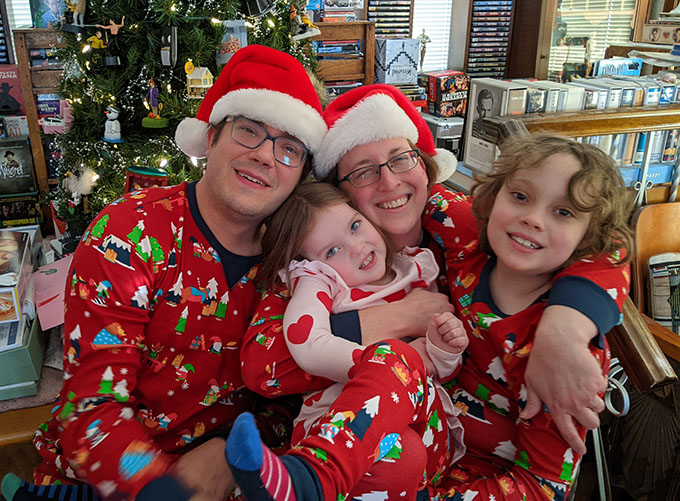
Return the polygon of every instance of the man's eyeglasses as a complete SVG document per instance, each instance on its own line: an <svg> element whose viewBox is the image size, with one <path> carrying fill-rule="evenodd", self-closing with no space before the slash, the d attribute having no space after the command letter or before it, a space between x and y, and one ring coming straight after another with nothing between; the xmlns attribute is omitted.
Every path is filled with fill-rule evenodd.
<svg viewBox="0 0 680 501"><path fill-rule="evenodd" d="M408 150L398 154L381 164L362 167L351 172L339 180L339 182L349 181L356 188L366 187L379 181L382 167L387 166L393 173L398 174L407 172L414 168L418 163L418 159L420 155L419 151L415 150Z"/></svg>
<svg viewBox="0 0 680 501"><path fill-rule="evenodd" d="M243 146L250 149L256 149L267 140L272 140L273 146L274 158L279 162L287 166L295 168L303 164L307 157L308 151L306 147L298 141L292 138L284 136L273 137L267 132L263 126L256 122L241 116L232 116L231 138L238 143Z"/></svg>

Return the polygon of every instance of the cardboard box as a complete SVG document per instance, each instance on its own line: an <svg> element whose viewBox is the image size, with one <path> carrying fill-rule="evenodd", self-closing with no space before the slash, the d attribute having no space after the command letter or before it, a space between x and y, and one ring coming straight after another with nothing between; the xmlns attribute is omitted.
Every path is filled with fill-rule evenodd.
<svg viewBox="0 0 680 501"><path fill-rule="evenodd" d="M467 96L466 98L453 101L447 101L437 104L431 101L427 100L427 112L432 115L443 118L460 117L465 117L467 109Z"/></svg>
<svg viewBox="0 0 680 501"><path fill-rule="evenodd" d="M5 137L8 139L19 139L28 138L29 134L29 130L27 118L26 116L6 116L2 118L5 131Z"/></svg>
<svg viewBox="0 0 680 501"><path fill-rule="evenodd" d="M30 237L28 233L5 230L0 230L0 324L20 320L23 309L23 304L30 286L33 267Z"/></svg>
<svg viewBox="0 0 680 501"><path fill-rule="evenodd" d="M469 112L466 119L464 151L464 165L483 173L490 172L499 152L494 135L489 132L482 120L487 117L520 115L525 113L527 100L527 87L523 84L494 79L486 78L475 78L471 80Z"/></svg>
<svg viewBox="0 0 680 501"><path fill-rule="evenodd" d="M24 329L22 345L18 347L0 352L0 380L2 384L0 391L5 387L39 380L41 372L43 355L48 336L41 331L37 320L30 321L24 316L23 321L0 325L0 329L19 328Z"/></svg>
<svg viewBox="0 0 680 501"><path fill-rule="evenodd" d="M680 24L650 24L648 23L643 26L641 42L647 43L664 44L671 44L680 43Z"/></svg>
<svg viewBox="0 0 680 501"><path fill-rule="evenodd" d="M375 38L375 79L377 83L396 84L413 84L417 83L418 77L418 70L419 52L420 40L413 38Z"/></svg>
<svg viewBox="0 0 680 501"><path fill-rule="evenodd" d="M469 87L469 76L461 71L448 69L444 70L421 73L420 77L421 85L428 89L428 100L436 104L464 99L467 99Z"/></svg>

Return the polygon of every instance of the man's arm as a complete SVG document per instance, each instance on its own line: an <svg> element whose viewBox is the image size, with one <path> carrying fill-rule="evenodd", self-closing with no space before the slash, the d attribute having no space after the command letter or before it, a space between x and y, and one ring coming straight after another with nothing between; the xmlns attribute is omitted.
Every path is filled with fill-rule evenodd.
<svg viewBox="0 0 680 501"><path fill-rule="evenodd" d="M325 388L332 383L324 378L314 377L302 370L294 360L285 341L283 329L283 317L288 301L289 295L285 287L281 286L275 289L267 291L263 297L244 337L241 353L242 376L248 388L266 397L298 394Z"/></svg>
<svg viewBox="0 0 680 501"><path fill-rule="evenodd" d="M131 394L137 385L137 377L142 357L140 345L144 343L144 327L149 321L149 307L143 304L131 305L131 298L138 297L139 291L144 289L151 294L152 270L133 252L129 254L132 271L109 259L96 248L101 243L104 226L107 234L117 231L116 224L130 224L122 217L105 214L91 224L88 237L80 243L75 253L66 289L64 386L61 395L60 410L55 415L63 431L60 436L60 447L74 468L77 478L97 488L105 498L116 492L133 498L147 482L163 474L172 462L154 443L144 424L135 419L136 405L130 402ZM137 454L150 458L148 463L138 468L125 468Z"/></svg>

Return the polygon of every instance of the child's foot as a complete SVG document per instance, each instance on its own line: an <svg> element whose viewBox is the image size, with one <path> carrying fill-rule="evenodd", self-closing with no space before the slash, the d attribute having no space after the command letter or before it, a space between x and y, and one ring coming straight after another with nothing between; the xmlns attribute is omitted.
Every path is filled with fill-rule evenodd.
<svg viewBox="0 0 680 501"><path fill-rule="evenodd" d="M87 485L54 485L40 486L28 483L23 481L14 474L9 473L3 478L1 487L2 495L9 501L30 501L47 500L70 501L96 501L101 499L96 493L93 488Z"/></svg>
<svg viewBox="0 0 680 501"><path fill-rule="evenodd" d="M243 413L235 421L226 443L225 454L235 480L248 501L297 501L291 477L283 462L262 443L252 413Z"/></svg>

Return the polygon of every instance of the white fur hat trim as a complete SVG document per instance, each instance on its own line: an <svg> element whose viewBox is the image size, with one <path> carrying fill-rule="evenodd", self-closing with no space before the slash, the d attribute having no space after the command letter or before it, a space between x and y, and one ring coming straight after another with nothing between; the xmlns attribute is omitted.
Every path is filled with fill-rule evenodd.
<svg viewBox="0 0 680 501"><path fill-rule="evenodd" d="M314 174L319 179L324 179L337 164L346 153L356 146L381 140L399 137L404 137L416 143L418 139L418 130L406 113L394 100L391 96L384 94L374 94L360 101L350 109L331 126L314 158Z"/></svg>

